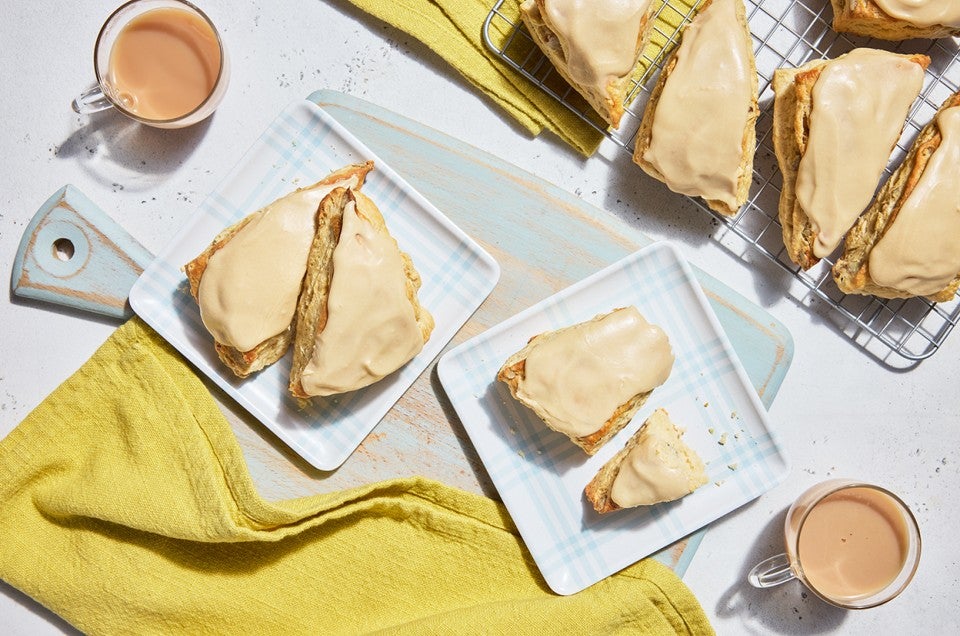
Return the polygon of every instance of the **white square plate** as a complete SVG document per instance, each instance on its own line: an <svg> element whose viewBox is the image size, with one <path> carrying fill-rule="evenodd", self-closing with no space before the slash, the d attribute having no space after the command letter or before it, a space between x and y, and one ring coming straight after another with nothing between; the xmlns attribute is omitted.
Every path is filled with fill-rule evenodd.
<svg viewBox="0 0 960 636"><path fill-rule="evenodd" d="M130 293L130 305L145 321L211 379L313 466L325 470L336 469L356 448L487 297L499 278L499 266L488 254L328 114L311 102L301 101L286 108L139 278ZM370 387L332 398L315 398L309 407L301 410L286 389L292 360L290 352L274 365L246 379L238 379L217 358L211 337L201 323L198 307L190 295L182 266L199 254L222 229L294 189L310 185L334 170L366 159L376 162L362 190L376 202L401 249L409 253L422 279L419 301L433 314L437 326L420 354L398 371Z"/></svg>
<svg viewBox="0 0 960 636"><path fill-rule="evenodd" d="M489 474L548 585L559 594L573 594L676 541L751 500L783 480L789 470L788 461L773 436L765 410L687 263L672 244L658 243L637 252L524 311L446 353L438 364L439 378ZM495 380L502 363L536 334L576 323L630 304L668 333L676 359L668 382L656 389L631 423L590 458L565 436L547 428L534 413L513 399L507 386ZM583 495L583 488L658 406L666 409L675 422L687 430L684 439L704 460L710 481L680 501L598 515Z"/></svg>

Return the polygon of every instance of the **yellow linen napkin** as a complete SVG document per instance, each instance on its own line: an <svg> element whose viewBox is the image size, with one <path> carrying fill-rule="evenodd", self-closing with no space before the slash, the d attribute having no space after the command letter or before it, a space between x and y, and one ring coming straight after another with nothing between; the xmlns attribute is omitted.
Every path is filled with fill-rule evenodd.
<svg viewBox="0 0 960 636"><path fill-rule="evenodd" d="M115 332L95 354L0 443L0 577L88 633L333 634L381 631L403 633L613 633L626 630L652 634L713 633L694 596L670 570L653 560L643 561L573 596L558 596L549 592L500 504L423 478L393 480L339 492L271 503L258 496L232 431L204 386L177 352L135 318Z"/></svg>
<svg viewBox="0 0 960 636"><path fill-rule="evenodd" d="M581 153L589 157L596 150L602 138L599 133L557 100L508 65L485 45L482 34L484 22L496 0L347 0L357 7L419 40L454 67L461 75L495 102L533 135L540 134L544 128L549 129ZM520 0L505 0L498 11L500 15L491 21L491 34L495 45L506 50L511 59L524 63L534 46L527 36L515 36L506 47L512 29L510 23L520 25L519 10ZM668 0L667 6L659 11L650 42L642 58L653 59L670 40L683 20L700 0ZM642 62L635 77L639 77L647 62ZM523 68L534 66L530 63Z"/></svg>

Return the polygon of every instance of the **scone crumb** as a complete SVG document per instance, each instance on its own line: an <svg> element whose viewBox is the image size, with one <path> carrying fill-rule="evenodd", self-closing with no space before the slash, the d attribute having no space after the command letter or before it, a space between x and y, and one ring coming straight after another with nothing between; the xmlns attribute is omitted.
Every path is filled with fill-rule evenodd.
<svg viewBox="0 0 960 636"><path fill-rule="evenodd" d="M728 432L724 432L718 441L718 444L723 445L727 443L728 436Z"/></svg>

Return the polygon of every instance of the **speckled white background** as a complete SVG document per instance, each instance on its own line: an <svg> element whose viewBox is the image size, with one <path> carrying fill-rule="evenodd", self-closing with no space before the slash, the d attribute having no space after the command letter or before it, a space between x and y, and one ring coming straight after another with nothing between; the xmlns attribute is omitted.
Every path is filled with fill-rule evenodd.
<svg viewBox="0 0 960 636"><path fill-rule="evenodd" d="M960 478L960 334L954 334L933 358L906 372L885 368L834 331L828 312L781 296L780 270L757 255L740 256L714 237L716 222L680 196L673 195L631 165L622 152L605 147L600 156L586 161L548 137L531 140L423 45L339 0L283 2L199 2L221 28L233 61L232 86L214 118L185 131L156 131L133 124L112 113L78 118L68 104L92 80L92 45L101 22L119 1L91 0L75 3L3 0L0 22L0 69L4 96L0 103L0 271L8 278L20 236L39 205L65 182L75 184L153 252L161 247L285 105L320 88L334 89L372 101L490 152L567 189L652 236L675 240L691 261L770 311L787 325L797 342L794 363L770 412L794 465L786 483L711 526L685 577L720 634L825 634L960 633L960 571L956 537L960 514L955 504ZM862 612L846 612L826 606L794 582L770 591L753 591L743 580L752 563L779 551L785 508L807 486L833 476L851 476L884 484L900 494L914 510L923 531L924 551L917 578L903 595L886 606ZM9 293L0 306L0 436L4 435L87 358L114 328L113 324L10 299ZM70 630L69 626L12 588L0 582L0 633L43 634Z"/></svg>

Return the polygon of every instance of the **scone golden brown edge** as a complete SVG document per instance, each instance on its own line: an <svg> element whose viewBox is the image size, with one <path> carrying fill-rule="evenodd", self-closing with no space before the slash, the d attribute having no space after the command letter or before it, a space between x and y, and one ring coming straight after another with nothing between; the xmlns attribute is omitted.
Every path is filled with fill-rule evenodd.
<svg viewBox="0 0 960 636"><path fill-rule="evenodd" d="M895 223L899 210L917 185L933 153L940 145L942 138L936 115L919 133L903 161L881 188L871 205L848 233L844 245L844 252L833 267L833 277L840 290L846 293L866 294L886 298L901 298L913 296L909 292L876 284L871 278L868 264L870 252L891 224ZM945 302L952 299L960 286L960 271L957 275L944 289L926 297L935 302ZM960 91L946 99L940 107L937 114L951 107L960 106Z"/></svg>
<svg viewBox="0 0 960 636"><path fill-rule="evenodd" d="M849 33L891 41L899 41L916 38L935 39L960 35L960 30L943 25L921 26L914 25L886 14L873 0L831 0L834 13L833 27L835 31Z"/></svg>
<svg viewBox="0 0 960 636"><path fill-rule="evenodd" d="M303 403L313 397L304 388L302 381L303 372L313 356L317 335L325 328L328 316L328 300L333 273L333 255L340 238L344 209L348 202L355 202L358 215L380 232L389 235L385 220L374 202L357 190L345 188L336 188L322 200L318 216L318 228L311 246L303 288L297 307L293 360L288 388L291 394ZM408 254L400 250L405 282L405 294L413 310L418 329L424 343L428 341L435 325L433 317L419 302L418 291L421 286L421 278Z"/></svg>
<svg viewBox="0 0 960 636"><path fill-rule="evenodd" d="M292 321L288 328L260 343L252 349L243 351L224 343L214 340L214 346L220 360L239 377L243 378L270 365L282 357L289 347L293 339L294 325ZM255 217L257 210L220 232L202 252L182 268L187 277L191 295L199 304L199 293L200 283L210 258L225 245ZM331 173L310 187L323 186L347 180L352 177L356 178L358 186L362 185L367 174L374 168L372 160L361 164L351 164Z"/></svg>
<svg viewBox="0 0 960 636"><path fill-rule="evenodd" d="M573 79L568 71L566 57L559 39L546 19L545 3L550 0L524 0L520 6L520 16L534 42L543 52L563 79L580 94L603 119L614 128L618 128L624 112L624 103L631 86L632 69L626 76L614 78L607 82L605 94L600 94L591 87L581 85ZM658 2L651 1L641 23L634 54L637 61L649 41L653 25L653 14Z"/></svg>
<svg viewBox="0 0 960 636"><path fill-rule="evenodd" d="M797 265L806 270L816 265L820 260L814 253L813 248L816 238L806 213L800 205L796 195L796 182L800 161L805 151L808 138L813 88L825 66L833 60L817 59L796 68L780 68L775 71L772 84L775 94L773 114L773 145L783 180L779 202L779 218L782 229L783 241L789 256ZM901 55L918 64L925 70L930 63L930 58L923 54Z"/></svg>
<svg viewBox="0 0 960 636"><path fill-rule="evenodd" d="M659 428L670 437L669 442L676 459L683 465L675 467L681 474L673 476L684 481L672 495L646 505L676 500L694 491L708 481L703 461L682 439L682 432L670 418L666 410L661 408L656 410L631 437L624 446L609 460L605 463L584 489L584 494L597 513L604 514L622 509L612 498L613 485L630 453L644 442L650 430L655 427Z"/></svg>
<svg viewBox="0 0 960 636"><path fill-rule="evenodd" d="M507 359L498 372L497 379L507 385L511 394L516 400L536 413L545 426L566 436L589 455L593 455L608 441L627 425L650 396L653 390L636 394L624 403L618 406L608 419L595 431L589 435L577 437L552 427L518 392L521 381L525 378L527 357L534 348L553 339L583 323L579 323L563 328L538 334L530 338L525 346ZM596 322L623 308L619 308L607 313L598 315L586 322Z"/></svg>
<svg viewBox="0 0 960 636"><path fill-rule="evenodd" d="M734 216L748 199L753 173L753 164L756 147L756 122L759 116L757 71L755 58L751 51L749 56L750 73L753 78L752 87L752 100L747 122L743 132L741 161L737 184L737 208L732 208L723 201L706 199L704 201L710 209L726 216ZM680 44L677 45L664 63L657 81L645 106L641 122L636 135L633 159L646 173L662 182L664 178L654 166L643 158L644 154L649 147L652 139L654 117L664 88L677 63L676 54ZM747 22L745 8L742 0L736 0L735 5L738 22L749 38L749 26ZM700 13L711 4L712 0L706 0L697 8Z"/></svg>

